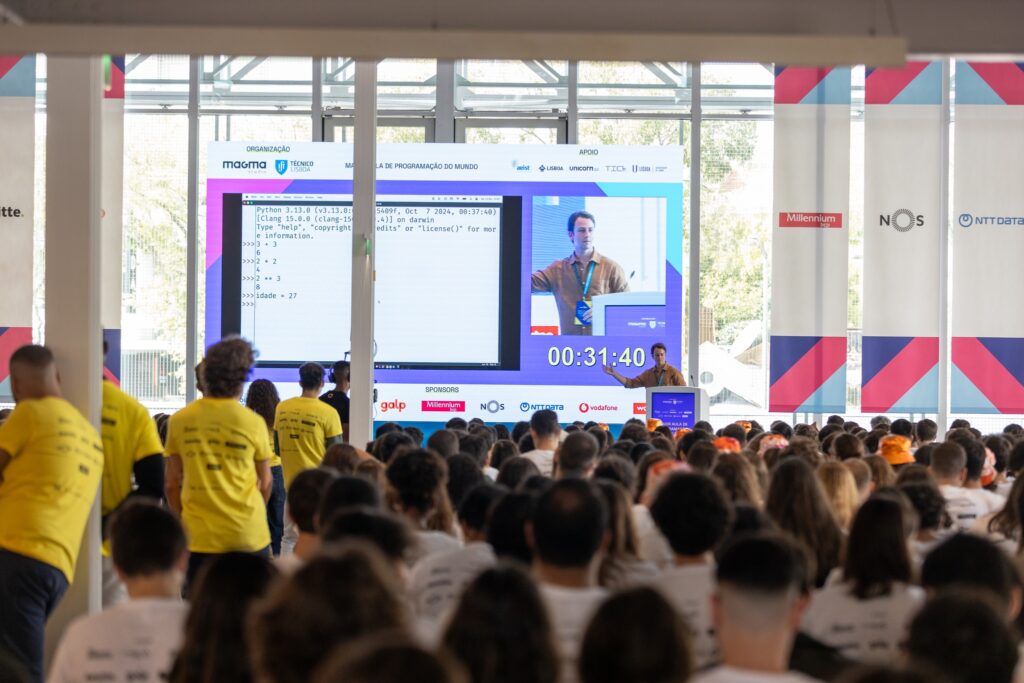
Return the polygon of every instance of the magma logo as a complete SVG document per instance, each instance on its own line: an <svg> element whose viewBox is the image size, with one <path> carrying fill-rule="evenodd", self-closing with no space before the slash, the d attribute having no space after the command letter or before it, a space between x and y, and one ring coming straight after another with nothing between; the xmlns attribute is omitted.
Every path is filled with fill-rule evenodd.
<svg viewBox="0 0 1024 683"><path fill-rule="evenodd" d="M240 169L242 170L253 169L265 170L267 167L267 161L240 161L234 160L232 161L226 161L222 162L222 169Z"/></svg>
<svg viewBox="0 0 1024 683"><path fill-rule="evenodd" d="M393 412L403 412L408 405L404 402L395 400L393 401L385 401L380 404L381 411L382 413Z"/></svg>

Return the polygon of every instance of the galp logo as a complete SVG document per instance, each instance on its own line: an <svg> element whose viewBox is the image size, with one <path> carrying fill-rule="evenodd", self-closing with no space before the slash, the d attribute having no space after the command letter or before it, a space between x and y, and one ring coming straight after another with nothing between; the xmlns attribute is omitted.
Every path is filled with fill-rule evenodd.
<svg viewBox="0 0 1024 683"><path fill-rule="evenodd" d="M393 401L385 401L380 404L382 413L393 412L403 412L407 406L406 402L395 400Z"/></svg>
<svg viewBox="0 0 1024 683"><path fill-rule="evenodd" d="M289 163L288 159L278 159L275 163L275 169L279 175L285 174L288 169Z"/></svg>

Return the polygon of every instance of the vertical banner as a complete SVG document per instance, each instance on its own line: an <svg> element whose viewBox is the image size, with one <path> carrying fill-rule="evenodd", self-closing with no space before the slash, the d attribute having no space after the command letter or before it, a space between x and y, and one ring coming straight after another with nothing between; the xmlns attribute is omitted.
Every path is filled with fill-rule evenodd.
<svg viewBox="0 0 1024 683"><path fill-rule="evenodd" d="M948 171L941 163L942 119L942 62L910 62L903 69L867 68L865 84L865 137L863 354L861 411L866 412L938 412L940 302L940 245L947 226L939 224L942 175Z"/></svg>
<svg viewBox="0 0 1024 683"><path fill-rule="evenodd" d="M13 400L10 387L8 362L11 354L19 347L32 342L34 176L36 56L0 56L0 180L0 233L3 239L3 247L0 251L0 268L4 281L4 290L0 300L0 401L9 402Z"/></svg>
<svg viewBox="0 0 1024 683"><path fill-rule="evenodd" d="M102 201L101 240L102 266L101 299L101 321L104 339L108 348L104 369L104 377L116 383L120 383L121 334L122 248L123 212L124 101L125 89L125 56L113 56L111 60L110 79L104 94L101 116L102 136L102 182L101 187Z"/></svg>
<svg viewBox="0 0 1024 683"><path fill-rule="evenodd" d="M846 406L846 362L851 74L850 68L820 68L777 67L775 72L774 143L774 223L772 239L772 292L769 410L781 412L843 412Z"/></svg>
<svg viewBox="0 0 1024 683"><path fill-rule="evenodd" d="M1024 240L1024 63L956 62L956 87L953 239L952 244L953 277L951 411L958 413L1024 413L1024 269L1021 265Z"/></svg>

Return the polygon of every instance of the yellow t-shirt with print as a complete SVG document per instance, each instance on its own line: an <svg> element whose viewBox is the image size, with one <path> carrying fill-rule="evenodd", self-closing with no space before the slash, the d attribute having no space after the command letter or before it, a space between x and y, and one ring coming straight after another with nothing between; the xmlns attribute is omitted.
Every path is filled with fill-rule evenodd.
<svg viewBox="0 0 1024 683"><path fill-rule="evenodd" d="M72 581L82 538L90 511L99 489L104 463L102 440L91 423L66 400L55 397L20 401L0 429L0 448L12 457L0 480L0 548L38 560L56 568Z"/></svg>
<svg viewBox="0 0 1024 683"><path fill-rule="evenodd" d="M325 440L342 435L342 429L338 413L334 408L316 398L308 398L299 396L288 399L278 404L276 411L275 428L277 435L277 443L282 462L284 479L286 488L290 487L292 480L302 471L317 467L321 464L325 451Z"/></svg>
<svg viewBox="0 0 1024 683"><path fill-rule="evenodd" d="M163 448L154 420L140 403L109 381L104 381L100 432L102 437L104 452L102 499L102 515L109 515L132 493L132 479L134 463L148 456L162 454Z"/></svg>
<svg viewBox="0 0 1024 683"><path fill-rule="evenodd" d="M231 398L200 398L170 417L165 454L180 456L183 465L182 520L188 534L190 551L204 553L222 553L232 551L255 552L270 544L266 507L258 486L255 463L270 460L272 452L267 427L262 418Z"/></svg>

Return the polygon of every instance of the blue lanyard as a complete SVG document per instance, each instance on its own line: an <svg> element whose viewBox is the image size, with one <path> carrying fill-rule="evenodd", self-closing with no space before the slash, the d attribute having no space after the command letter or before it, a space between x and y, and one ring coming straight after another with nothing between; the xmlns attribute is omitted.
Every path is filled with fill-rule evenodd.
<svg viewBox="0 0 1024 683"><path fill-rule="evenodd" d="M665 377L666 371L663 369L658 375L657 387L658 386L663 386L663 384Z"/></svg>
<svg viewBox="0 0 1024 683"><path fill-rule="evenodd" d="M592 259L588 266L586 283L584 284L579 271L577 263L573 263L574 274L575 274L577 281L582 291L582 298L585 300L590 286L592 277L596 264Z"/></svg>

